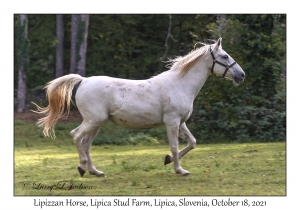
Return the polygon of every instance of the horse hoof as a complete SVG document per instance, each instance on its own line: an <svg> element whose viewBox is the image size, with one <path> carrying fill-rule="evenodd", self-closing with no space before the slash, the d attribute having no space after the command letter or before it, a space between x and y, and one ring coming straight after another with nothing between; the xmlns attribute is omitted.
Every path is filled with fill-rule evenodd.
<svg viewBox="0 0 300 210"><path fill-rule="evenodd" d="M185 170L182 171L178 172L180 171L176 171L176 174L178 174L182 176L186 176L190 175L190 172Z"/></svg>
<svg viewBox="0 0 300 210"><path fill-rule="evenodd" d="M170 155L166 155L164 163L164 165L166 165L172 162L172 156Z"/></svg>
<svg viewBox="0 0 300 210"><path fill-rule="evenodd" d="M95 172L90 172L89 171L90 175L94 175L98 177L104 177L105 175L105 174L100 172L94 173Z"/></svg>
<svg viewBox="0 0 300 210"><path fill-rule="evenodd" d="M190 172L188 172L180 175L185 176L191 175L190 174Z"/></svg>
<svg viewBox="0 0 300 210"><path fill-rule="evenodd" d="M78 170L81 177L83 177L84 173L85 175L86 170L82 169L79 165L78 168Z"/></svg>

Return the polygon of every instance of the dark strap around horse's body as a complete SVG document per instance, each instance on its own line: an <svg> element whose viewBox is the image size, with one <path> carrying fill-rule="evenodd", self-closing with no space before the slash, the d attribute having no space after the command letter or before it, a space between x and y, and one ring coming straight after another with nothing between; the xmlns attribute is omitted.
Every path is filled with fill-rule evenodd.
<svg viewBox="0 0 300 210"><path fill-rule="evenodd" d="M214 70L215 63L217 63L225 67L226 67L225 71L223 75L223 79L224 78L229 68L230 68L237 63L235 62L230 65L227 65L220 62L216 60L212 50L210 46L210 51L213 59L213 63L211 71L212 74L213 72L213 68Z"/></svg>

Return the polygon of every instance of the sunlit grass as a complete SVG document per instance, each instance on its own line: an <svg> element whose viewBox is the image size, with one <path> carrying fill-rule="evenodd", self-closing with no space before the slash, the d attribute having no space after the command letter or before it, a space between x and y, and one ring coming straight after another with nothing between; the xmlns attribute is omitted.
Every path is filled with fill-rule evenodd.
<svg viewBox="0 0 300 210"><path fill-rule="evenodd" d="M181 161L183 167L191 172L191 176L185 177L178 176L174 173L172 164L163 166L163 156L169 153L168 145L142 146L125 146L93 147L92 156L96 167L106 173L107 177L95 177L86 173L82 179L77 172L78 157L74 146L65 146L58 148L47 149L38 146L30 149L24 147L15 149L15 195L285 195L285 147L283 143L266 144L201 145L185 156ZM37 182L48 187L63 181L92 187L92 189L79 189L65 190L55 189L51 191L44 189L37 189ZM248 152L250 148L256 148L257 152ZM29 183L29 186L24 187L24 183Z"/></svg>
<svg viewBox="0 0 300 210"><path fill-rule="evenodd" d="M49 138L42 137L37 130L20 122L15 128L14 173L14 195L129 195L170 195L245 195L286 195L286 150L285 143L219 144L200 144L180 160L183 168L191 172L191 176L183 177L175 174L172 163L166 166L162 165L165 155L170 153L169 146L165 144L143 145L126 145L120 146L112 145L92 146L91 155L95 166L106 174L106 177L94 177L87 172L81 179L77 170L79 161L76 149L69 135L69 130L63 131L55 141ZM186 145L180 145L181 149ZM75 125L65 125L71 127Z"/></svg>

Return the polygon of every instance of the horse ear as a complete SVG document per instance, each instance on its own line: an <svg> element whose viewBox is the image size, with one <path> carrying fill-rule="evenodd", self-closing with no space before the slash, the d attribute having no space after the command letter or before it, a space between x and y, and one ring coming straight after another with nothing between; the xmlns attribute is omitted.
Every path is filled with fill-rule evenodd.
<svg viewBox="0 0 300 210"><path fill-rule="evenodd" d="M222 38L220 37L216 43L215 48L216 51L218 48L222 48Z"/></svg>

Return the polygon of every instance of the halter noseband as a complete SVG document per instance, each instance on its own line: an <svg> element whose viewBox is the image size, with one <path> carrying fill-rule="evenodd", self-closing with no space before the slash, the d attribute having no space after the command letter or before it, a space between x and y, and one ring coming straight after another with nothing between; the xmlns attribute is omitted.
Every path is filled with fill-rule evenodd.
<svg viewBox="0 0 300 210"><path fill-rule="evenodd" d="M217 63L225 67L226 67L225 71L223 75L223 79L224 78L229 68L231 68L234 64L235 66L236 62L234 62L230 65L227 65L220 62L216 60L212 50L210 46L210 52L212 56L213 60L213 64L212 66L211 73L213 73L213 68L214 70L215 63Z"/></svg>

